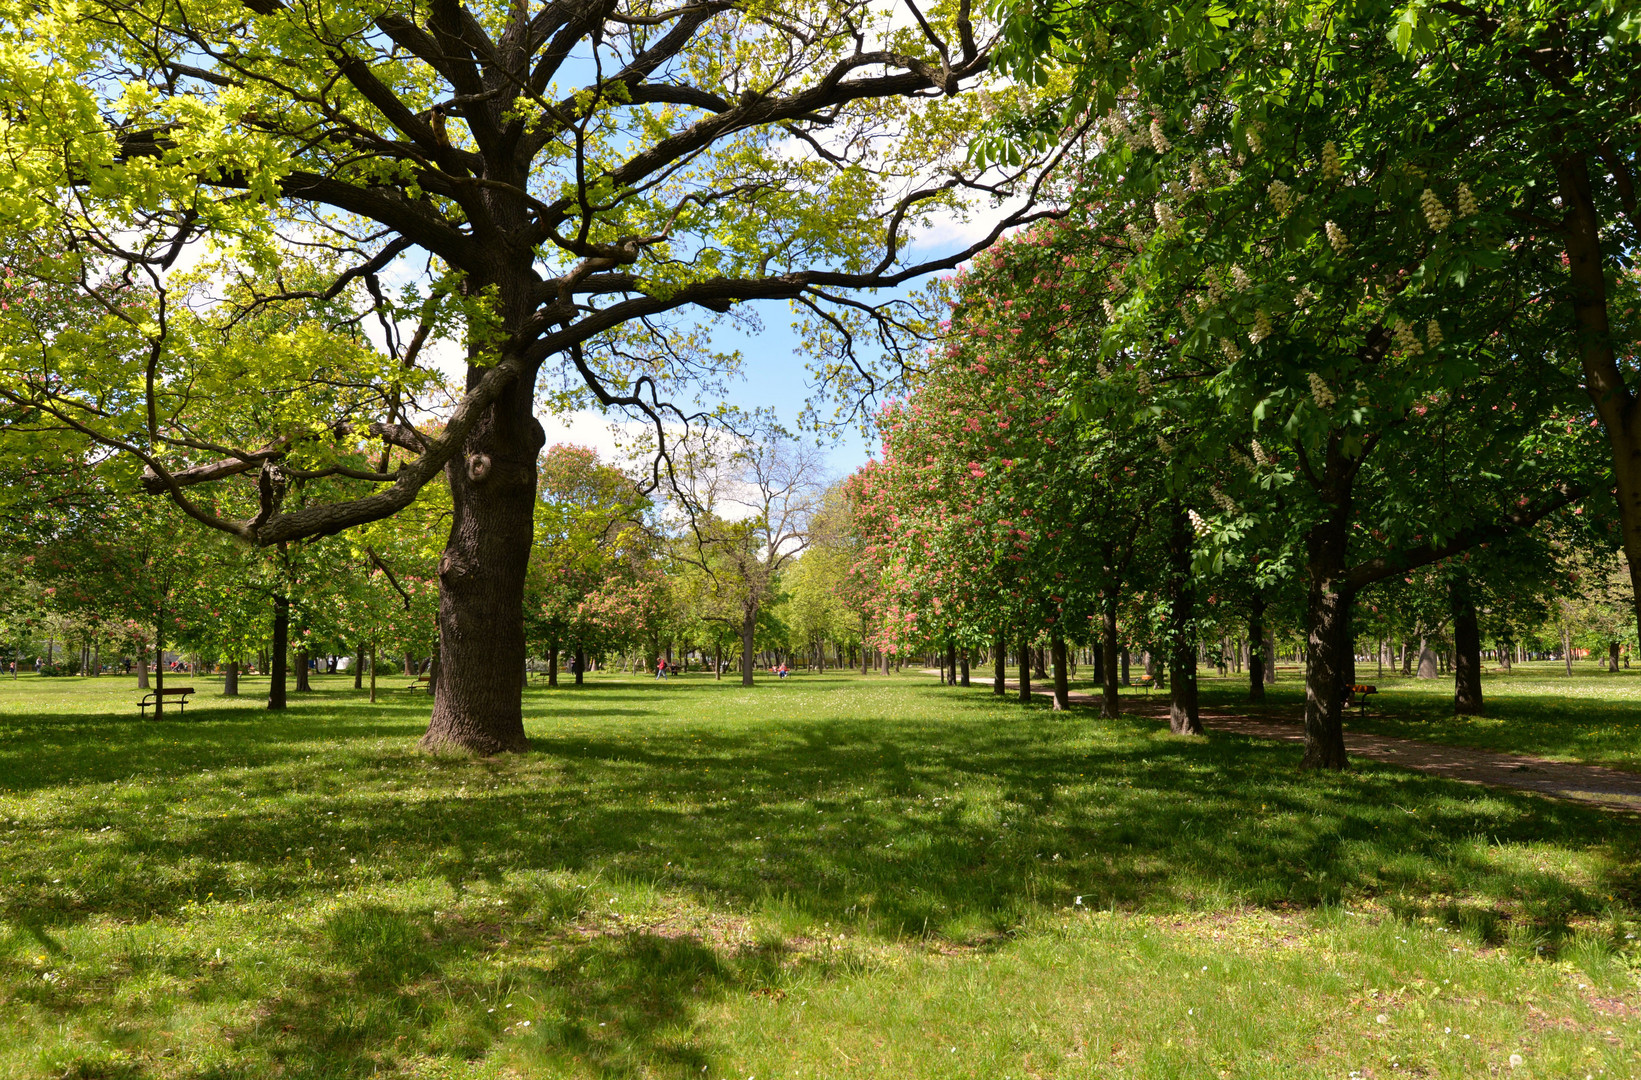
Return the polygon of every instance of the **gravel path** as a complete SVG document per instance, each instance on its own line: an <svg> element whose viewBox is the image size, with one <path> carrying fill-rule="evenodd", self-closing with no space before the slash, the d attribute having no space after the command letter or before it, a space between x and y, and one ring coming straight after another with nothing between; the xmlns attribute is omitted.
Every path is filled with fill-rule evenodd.
<svg viewBox="0 0 1641 1080"><path fill-rule="evenodd" d="M1344 735L1347 753L1465 782L1514 789L1606 808L1641 813L1641 774L1607 767L1554 761L1542 758L1347 731ZM1303 733L1301 721L1255 717L1215 710L1201 710L1201 720L1209 730L1302 743ZM1148 701L1124 700L1124 712L1166 721L1166 696L1160 694ZM1070 695L1073 704L1098 705L1097 695L1075 690ZM1034 695L1048 696L1051 690L1033 687ZM1017 693L1018 684L1011 680L1008 684L1011 694Z"/></svg>

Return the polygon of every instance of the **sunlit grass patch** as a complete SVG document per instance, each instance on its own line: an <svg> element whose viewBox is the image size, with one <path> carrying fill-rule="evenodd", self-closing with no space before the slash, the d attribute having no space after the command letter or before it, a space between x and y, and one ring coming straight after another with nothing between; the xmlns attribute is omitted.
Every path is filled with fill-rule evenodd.
<svg viewBox="0 0 1641 1080"><path fill-rule="evenodd" d="M1172 739L1150 722L1053 714L911 677L805 676L748 691L695 676L666 681L594 676L584 688L527 694L531 753L492 759L429 758L414 751L428 699L404 691L370 707L335 677L281 715L205 698L186 720L138 723L98 680L20 680L0 693L0 1076L707 1076L1302 1076L1483 1074L1522 1054L1526 1076L1636 1072L1638 837L1630 819L1371 765L1343 775L1299 775L1294 747L1245 738Z"/></svg>

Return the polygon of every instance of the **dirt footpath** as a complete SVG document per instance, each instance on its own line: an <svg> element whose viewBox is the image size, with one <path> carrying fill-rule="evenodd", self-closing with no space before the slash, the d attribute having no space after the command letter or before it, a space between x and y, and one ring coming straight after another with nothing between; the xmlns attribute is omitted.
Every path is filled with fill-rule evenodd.
<svg viewBox="0 0 1641 1080"><path fill-rule="evenodd" d="M1344 735L1347 753L1459 781L1515 789L1611 809L1641 813L1641 774L1606 767L1553 761L1541 758L1347 731ZM1203 710L1200 714L1204 726L1211 730L1295 742L1303 742L1301 721L1261 718L1214 710ZM1123 712L1155 719L1167 720L1167 698L1160 696L1145 702L1124 699ZM1070 696L1074 704L1097 706L1097 696L1074 690ZM1033 688L1034 695L1049 696L1050 690ZM1010 693L1017 693L1018 683L1009 681Z"/></svg>

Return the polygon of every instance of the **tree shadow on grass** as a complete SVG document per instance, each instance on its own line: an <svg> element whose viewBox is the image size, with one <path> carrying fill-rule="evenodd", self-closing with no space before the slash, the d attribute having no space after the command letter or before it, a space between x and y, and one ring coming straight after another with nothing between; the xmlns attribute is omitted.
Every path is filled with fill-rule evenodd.
<svg viewBox="0 0 1641 1080"><path fill-rule="evenodd" d="M180 815L137 813L127 804L67 799L14 835L0 879L0 917L50 933L91 920L175 917L215 895L321 904L349 894L410 895L430 879L455 898L446 917L391 898L333 915L311 947L319 972L273 1001L264 1021L235 1036L305 1074L361 1075L385 1055L518 1053L522 1062L632 1076L646 1063L700 1069L712 1051L693 1019L717 995L746 990L771 970L768 952L727 950L680 933L629 932L570 891L564 880L636 888L740 919L834 926L860 937L984 942L1039 914L1073 906L1192 911L1245 904L1285 907L1377 899L1401 911L1437 895L1547 928L1641 900L1641 848L1632 819L1369 764L1344 775L1298 775L1295 747L1232 736L1173 739L1149 724L997 707L955 691L938 699L941 722L864 714L856 718L555 729L536 724L531 754L494 760L432 759L358 742L389 726L354 713L275 731L236 725L238 744L207 727L177 726L170 787L203 805ZM1545 847L1584 861L1577 876L1529 853ZM480 915L480 898L505 898L507 915ZM517 959L489 969L481 957L504 946ZM504 1016L529 1004L528 1029ZM21 768L10 747L0 767ZM191 772L201 759L218 775Z"/></svg>

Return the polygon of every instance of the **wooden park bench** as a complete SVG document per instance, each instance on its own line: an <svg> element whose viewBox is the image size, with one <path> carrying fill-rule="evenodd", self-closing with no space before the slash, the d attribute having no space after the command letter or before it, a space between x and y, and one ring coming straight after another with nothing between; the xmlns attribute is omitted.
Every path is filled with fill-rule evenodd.
<svg viewBox="0 0 1641 1080"><path fill-rule="evenodd" d="M188 702L188 696L196 692L193 687L174 688L169 687L151 692L139 703L142 718L146 718L146 709L153 706L158 714L161 701L174 701L180 712L185 712L185 707Z"/></svg>
<svg viewBox="0 0 1641 1080"><path fill-rule="evenodd" d="M407 690L416 690L426 685L431 693L431 677L430 673L424 673L419 675L413 683L406 687Z"/></svg>
<svg viewBox="0 0 1641 1080"><path fill-rule="evenodd" d="M1356 684L1349 687L1345 706L1355 705L1359 706L1364 714L1368 704L1368 698L1378 693L1377 688L1371 685Z"/></svg>

